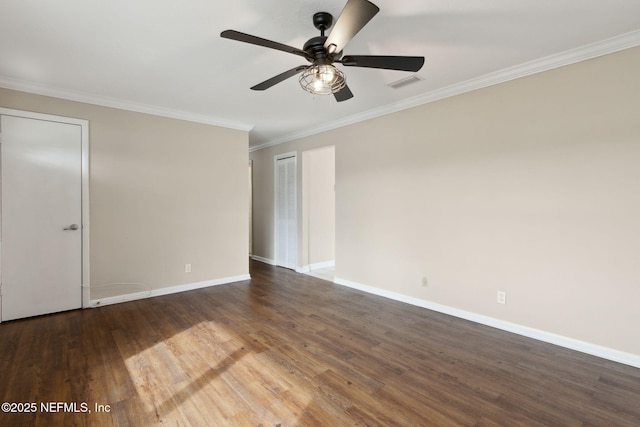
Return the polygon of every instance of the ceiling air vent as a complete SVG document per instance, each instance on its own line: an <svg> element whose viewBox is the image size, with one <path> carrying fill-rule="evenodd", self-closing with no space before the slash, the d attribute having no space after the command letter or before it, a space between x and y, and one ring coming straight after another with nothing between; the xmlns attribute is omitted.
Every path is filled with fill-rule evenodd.
<svg viewBox="0 0 640 427"><path fill-rule="evenodd" d="M423 78L419 77L420 76L414 74L414 75L409 76L393 82L387 84L387 86L391 87L392 88L397 89L423 80Z"/></svg>

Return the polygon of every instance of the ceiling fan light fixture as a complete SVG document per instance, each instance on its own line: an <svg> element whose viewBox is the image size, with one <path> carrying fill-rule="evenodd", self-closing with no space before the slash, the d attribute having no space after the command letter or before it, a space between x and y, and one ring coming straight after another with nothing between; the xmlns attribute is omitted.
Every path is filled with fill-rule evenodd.
<svg viewBox="0 0 640 427"><path fill-rule="evenodd" d="M346 79L344 74L334 66L330 64L316 64L307 68L302 74L299 79L299 83L303 89L311 93L319 95L327 95L337 93L346 86Z"/></svg>

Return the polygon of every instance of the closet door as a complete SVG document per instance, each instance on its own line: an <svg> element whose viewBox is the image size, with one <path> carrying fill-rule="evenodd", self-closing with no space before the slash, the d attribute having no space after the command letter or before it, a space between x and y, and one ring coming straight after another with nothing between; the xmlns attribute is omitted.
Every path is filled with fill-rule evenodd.
<svg viewBox="0 0 640 427"><path fill-rule="evenodd" d="M2 137L1 152L2 188L2 241L1 245L2 315L2 321L80 308L82 301L82 143L80 125L37 119L1 115L0 126Z"/></svg>
<svg viewBox="0 0 640 427"><path fill-rule="evenodd" d="M291 154L281 155L275 157L275 261L276 265L292 269L296 269L297 259L297 226L296 203L296 158L295 153Z"/></svg>

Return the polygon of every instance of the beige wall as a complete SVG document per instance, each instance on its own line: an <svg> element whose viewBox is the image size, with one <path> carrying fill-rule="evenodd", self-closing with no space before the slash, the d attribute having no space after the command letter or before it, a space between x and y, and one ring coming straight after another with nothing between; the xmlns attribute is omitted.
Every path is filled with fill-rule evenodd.
<svg viewBox="0 0 640 427"><path fill-rule="evenodd" d="M640 355L636 326L640 323L640 166L640 48L636 48L476 91L252 153L255 168L268 176L274 153L336 144L336 274L339 278L631 354ZM270 221L253 223L263 240L254 253L270 258ZM256 218L271 216L272 206L267 197L255 210ZM496 304L496 291L507 291L507 305ZM263 191L267 193L272 180L265 180ZM422 276L428 277L428 287L421 286Z"/></svg>
<svg viewBox="0 0 640 427"><path fill-rule="evenodd" d="M154 289L234 277L248 274L247 249L248 236L247 133L223 128L7 90L0 88L0 106L9 108L90 120L90 271L94 297L98 286L114 283L143 283ZM116 287L100 288L100 297L141 289ZM185 273L185 263L192 263L192 273Z"/></svg>

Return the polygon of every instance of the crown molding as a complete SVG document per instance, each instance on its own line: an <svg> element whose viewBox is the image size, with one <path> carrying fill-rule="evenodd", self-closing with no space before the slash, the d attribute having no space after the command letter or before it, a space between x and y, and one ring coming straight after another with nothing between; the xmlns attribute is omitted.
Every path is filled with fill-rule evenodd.
<svg viewBox="0 0 640 427"><path fill-rule="evenodd" d="M0 76L0 87L13 90L79 102L158 116L205 124L249 132L255 126L251 124L220 119L206 115L177 110L169 109L151 105L116 99L85 93L73 91L40 85L4 76Z"/></svg>
<svg viewBox="0 0 640 427"><path fill-rule="evenodd" d="M598 42L507 68L394 103L369 110L297 132L250 147L248 151L255 151L371 119L440 100L475 90L587 60L640 45L640 29ZM148 114L234 129L248 132L253 129L254 124L227 120L205 115L116 99L40 85L0 75L0 87L40 95Z"/></svg>
<svg viewBox="0 0 640 427"><path fill-rule="evenodd" d="M598 42L544 57L490 73L482 76L458 83L394 103L343 118L281 137L249 148L250 152L292 141L320 133L400 111L494 85L595 58L640 45L640 29Z"/></svg>

